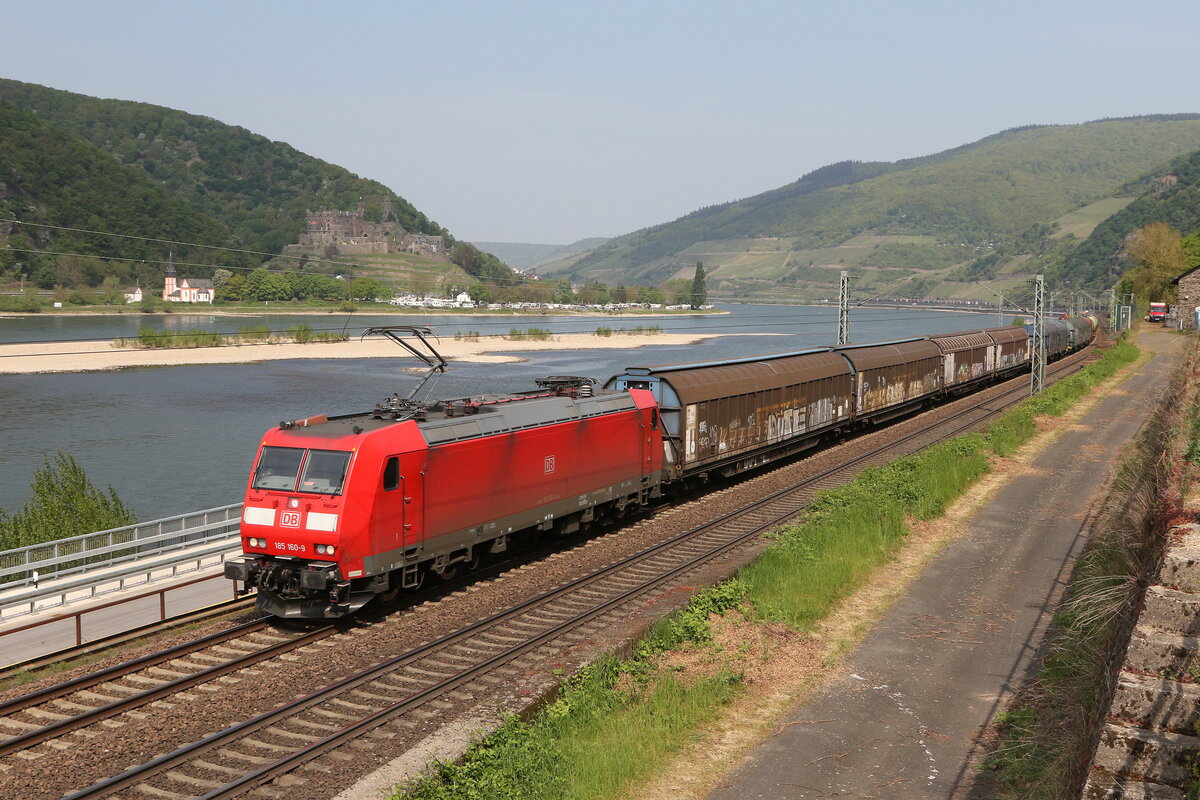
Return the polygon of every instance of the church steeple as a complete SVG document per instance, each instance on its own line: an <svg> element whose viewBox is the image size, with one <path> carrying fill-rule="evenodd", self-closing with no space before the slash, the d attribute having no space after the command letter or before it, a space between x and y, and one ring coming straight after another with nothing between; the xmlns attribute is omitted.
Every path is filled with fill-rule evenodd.
<svg viewBox="0 0 1200 800"><path fill-rule="evenodd" d="M177 274L173 262L173 251L169 251L168 263L165 273L163 296L163 300L170 300L172 295L177 291Z"/></svg>

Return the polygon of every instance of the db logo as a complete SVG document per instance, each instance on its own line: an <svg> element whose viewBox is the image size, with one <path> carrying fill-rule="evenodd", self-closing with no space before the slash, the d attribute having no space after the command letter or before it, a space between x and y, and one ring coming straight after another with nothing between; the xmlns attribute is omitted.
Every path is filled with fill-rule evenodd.
<svg viewBox="0 0 1200 800"><path fill-rule="evenodd" d="M280 517L280 525L284 527L296 528L300 527L301 519L301 511L282 511Z"/></svg>
<svg viewBox="0 0 1200 800"><path fill-rule="evenodd" d="M544 457L544 474L548 475L554 473L556 468L556 457L552 455Z"/></svg>

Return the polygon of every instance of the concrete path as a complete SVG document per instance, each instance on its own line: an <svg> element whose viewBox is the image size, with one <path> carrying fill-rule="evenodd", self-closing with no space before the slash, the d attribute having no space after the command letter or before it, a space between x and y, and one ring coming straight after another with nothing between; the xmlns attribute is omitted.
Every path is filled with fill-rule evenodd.
<svg viewBox="0 0 1200 800"><path fill-rule="evenodd" d="M1160 354L1061 435L1036 462L1034 473L1015 479L975 516L969 527L923 574L848 660L840 680L786 718L779 733L760 745L709 797L713 800L820 798L970 798L976 761L982 754L981 735L1009 695L1022 684L1069 571L1082 546L1084 530L1121 449L1142 426L1178 362L1181 338L1152 332L1139 337L1139 345Z"/></svg>

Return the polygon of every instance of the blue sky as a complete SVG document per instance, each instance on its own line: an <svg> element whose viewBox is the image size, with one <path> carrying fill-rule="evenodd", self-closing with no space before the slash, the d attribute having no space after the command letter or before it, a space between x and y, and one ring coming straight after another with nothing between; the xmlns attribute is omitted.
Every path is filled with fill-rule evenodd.
<svg viewBox="0 0 1200 800"><path fill-rule="evenodd" d="M825 164L844 159L892 160L938 152L1011 127L1153 113L1200 112L1192 34L1195 4L1169 0L1068 2L735 2L360 2L352 4L273 0L182 2L6 2L0 76L87 94L160 104L236 124L386 184L462 239L564 244L586 236L619 234L676 218L697 208L773 189Z"/></svg>

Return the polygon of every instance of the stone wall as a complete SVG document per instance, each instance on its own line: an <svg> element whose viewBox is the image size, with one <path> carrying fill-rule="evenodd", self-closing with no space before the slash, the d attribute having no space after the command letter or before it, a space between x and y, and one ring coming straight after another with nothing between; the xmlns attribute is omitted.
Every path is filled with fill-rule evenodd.
<svg viewBox="0 0 1200 800"><path fill-rule="evenodd" d="M1194 312L1197 306L1200 306L1200 270L1196 270L1181 277L1178 282L1178 312L1179 326L1184 329L1188 329L1194 327Z"/></svg>
<svg viewBox="0 0 1200 800"><path fill-rule="evenodd" d="M1200 589L1200 523L1191 523L1173 528L1156 584L1149 587L1130 642L1083 796L1088 800L1151 798L1158 800L1182 800L1189 782L1200 779L1196 771L1200 766Z"/></svg>

